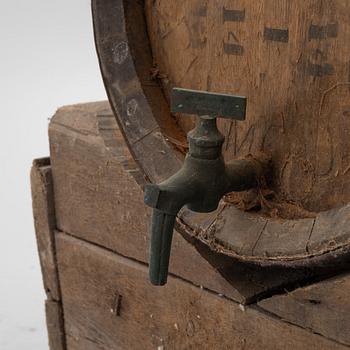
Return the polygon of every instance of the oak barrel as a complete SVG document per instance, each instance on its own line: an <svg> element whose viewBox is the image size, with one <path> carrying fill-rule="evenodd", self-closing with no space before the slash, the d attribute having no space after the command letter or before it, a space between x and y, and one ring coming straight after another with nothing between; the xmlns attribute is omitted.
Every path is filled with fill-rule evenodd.
<svg viewBox="0 0 350 350"><path fill-rule="evenodd" d="M92 0L96 43L103 78L114 113L131 151L148 181L158 182L172 175L181 165L187 146L185 134L193 127L195 120L171 114L169 110L169 91L175 86L248 96L247 121L237 122L220 121L219 127L225 136L224 155L227 160L263 152L272 157L273 171L267 187L254 191L225 197L217 211L211 214L197 214L185 209L178 215L178 228L187 239L195 239L205 243L211 250L242 260L261 264L298 265L328 263L346 256L350 240L350 146L350 41L350 4L344 0L271 1L225 0L206 1L192 0L181 2L158 0L132 1L122 0Z"/></svg>

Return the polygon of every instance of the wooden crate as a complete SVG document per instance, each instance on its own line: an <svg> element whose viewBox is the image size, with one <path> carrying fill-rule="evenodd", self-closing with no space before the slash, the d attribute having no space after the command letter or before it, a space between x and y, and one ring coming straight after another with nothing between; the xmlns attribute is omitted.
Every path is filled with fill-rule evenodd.
<svg viewBox="0 0 350 350"><path fill-rule="evenodd" d="M45 290L47 294L46 308L50 350L106 349L345 349L350 347L350 297L347 289L350 285L350 277L339 265L336 270L298 269L283 267L263 267L242 263L211 251L198 241L188 241L179 233L175 232L169 282L165 287L154 287L148 281L147 271L150 210L144 206L142 187L145 181L129 152L107 102L62 107L50 122L50 159L34 160L31 176L35 224Z"/></svg>

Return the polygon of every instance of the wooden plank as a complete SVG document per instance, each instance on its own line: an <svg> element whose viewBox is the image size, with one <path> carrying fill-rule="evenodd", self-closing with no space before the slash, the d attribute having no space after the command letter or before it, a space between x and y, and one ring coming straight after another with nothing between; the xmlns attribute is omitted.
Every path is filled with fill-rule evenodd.
<svg viewBox="0 0 350 350"><path fill-rule="evenodd" d="M160 288L152 286L147 281L147 268L143 265L112 253L96 246L63 234L57 234L56 239L58 250L59 269L62 286L68 347L70 350L87 349L190 349L294 349L346 349L347 347L258 311L253 307L244 307L173 277L165 287Z"/></svg>
<svg viewBox="0 0 350 350"><path fill-rule="evenodd" d="M47 298L45 303L46 313L46 319L50 350L66 350L64 324L62 309L60 285L57 268L56 253L54 234L56 227L53 188L51 167L49 158L34 159L31 171L31 180L32 200L34 220L38 251L39 255L44 286Z"/></svg>
<svg viewBox="0 0 350 350"><path fill-rule="evenodd" d="M288 321L301 327L309 329L316 333L321 334L328 338L332 339L350 346L350 297L349 293L350 283L350 274L337 277L302 288L296 290L284 295L280 295L258 302L259 306L268 311Z"/></svg>
<svg viewBox="0 0 350 350"><path fill-rule="evenodd" d="M65 123L65 110L59 110L51 122L49 131L55 193L55 200L57 223L59 229L125 254L139 260L145 260L147 243L146 233L148 228L147 223L150 218L150 212L144 209L142 192L137 184L121 165L115 153L105 146L103 138L98 134L99 126L96 114L102 112L104 123L106 118L105 104L101 102L99 111L91 110L90 105L70 107L75 112L69 122ZM90 132L81 134L79 125L88 123L83 119L89 119ZM123 139L118 129L114 129L113 135L117 143L122 145ZM137 220L131 214L138 213ZM109 109L109 119L113 119ZM84 108L84 113L80 112L80 108ZM107 134L104 126L103 135ZM78 124L75 128L73 124Z"/></svg>
<svg viewBox="0 0 350 350"><path fill-rule="evenodd" d="M343 207L319 213L316 219L314 227L307 246L308 250L312 253L326 252L334 249L338 247L347 246L350 242L350 230L349 226L350 216L350 204Z"/></svg>
<svg viewBox="0 0 350 350"><path fill-rule="evenodd" d="M64 330L62 303L60 302L49 300L45 301L46 317L46 321L48 333L49 343L50 350L66 350L65 329Z"/></svg>
<svg viewBox="0 0 350 350"><path fill-rule="evenodd" d="M320 264L326 268L348 260L348 247L350 242L348 226L350 220L349 211L350 205L318 213L315 218L293 219L272 218L259 215L259 213L247 212L238 209L234 206L223 202L217 211L208 214L192 213L184 208L179 216L183 224L182 228L186 235L194 236L206 244L214 251L219 251L228 256L236 257L243 261L248 261L266 265L276 264L282 266L299 267L304 266L316 267Z"/></svg>
<svg viewBox="0 0 350 350"><path fill-rule="evenodd" d="M253 254L257 256L268 256L285 258L287 255L290 259L294 256L307 255L307 244L313 228L315 220L313 219L285 220L268 219L268 222L254 248Z"/></svg>
<svg viewBox="0 0 350 350"><path fill-rule="evenodd" d="M259 216L250 214L239 210L232 206L225 209L219 216L217 221L215 223L215 238L217 241L240 255L252 255L254 247L260 236L260 235L267 223L267 219Z"/></svg>
<svg viewBox="0 0 350 350"><path fill-rule="evenodd" d="M54 206L53 191L52 176L49 158L40 159L34 160L31 172L31 181L32 201L34 221L37 243L43 279L44 286L48 299L55 300L60 300L60 293L56 262L55 258L54 231L56 227L55 211Z"/></svg>

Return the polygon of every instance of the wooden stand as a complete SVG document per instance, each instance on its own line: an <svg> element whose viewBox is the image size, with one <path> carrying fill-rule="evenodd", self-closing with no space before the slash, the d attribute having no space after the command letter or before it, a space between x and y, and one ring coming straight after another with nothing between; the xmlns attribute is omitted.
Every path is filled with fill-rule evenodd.
<svg viewBox="0 0 350 350"><path fill-rule="evenodd" d="M50 350L131 349L264 349L346 349L350 347L350 297L348 292L350 285L350 275L340 271L346 267L344 262L332 270L270 266L266 268L236 261L231 257L216 254L198 240L188 241L175 231L169 282L165 287L153 287L148 281L147 271L150 212L143 204L143 177L127 148L107 102L103 102L60 108L50 123L51 158L34 161L31 175L34 216L45 290L47 294L46 308Z"/></svg>

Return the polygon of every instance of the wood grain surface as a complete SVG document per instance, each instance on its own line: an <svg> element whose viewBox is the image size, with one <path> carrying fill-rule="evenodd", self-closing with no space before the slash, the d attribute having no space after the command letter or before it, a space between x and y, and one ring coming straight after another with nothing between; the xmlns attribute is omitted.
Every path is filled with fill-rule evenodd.
<svg viewBox="0 0 350 350"><path fill-rule="evenodd" d="M283 199L294 201L310 211L325 210L348 203L350 194L350 140L349 136L350 126L350 46L347 40L350 34L349 7L346 0L273 1L223 0L207 1L191 0L186 3L146 0L146 11L148 30L154 60L160 81L168 98L172 86L243 95L248 97L246 122L220 121L220 127L226 137L225 154L227 160L251 153L265 152L271 155L274 163L273 188ZM178 122L186 132L194 126L194 120L182 115L176 115Z"/></svg>
<svg viewBox="0 0 350 350"><path fill-rule="evenodd" d="M350 346L350 322L349 318L350 310L350 297L348 292L350 284L350 277L348 273L341 276L332 278L328 280L303 288L298 289L290 293L273 297L259 302L259 306L268 311L287 321L309 329L314 332L336 340Z"/></svg>
<svg viewBox="0 0 350 350"><path fill-rule="evenodd" d="M252 307L244 307L173 277L165 287L156 288L147 281L147 269L143 265L112 253L96 246L63 234L56 235L60 277L62 285L68 348L72 350L121 349L274 349L344 349L349 348L311 332L260 312Z"/></svg>
<svg viewBox="0 0 350 350"><path fill-rule="evenodd" d="M41 265L44 287L48 298L54 300L59 300L60 296L59 283L57 275L57 268L55 259L54 232L56 225L51 167L49 158L44 158L34 160L31 171L31 181L32 203L35 229L38 251Z"/></svg>
<svg viewBox="0 0 350 350"><path fill-rule="evenodd" d="M46 322L48 335L49 349L52 350L67 350L66 343L66 337L64 325L62 301L46 300L45 305Z"/></svg>

